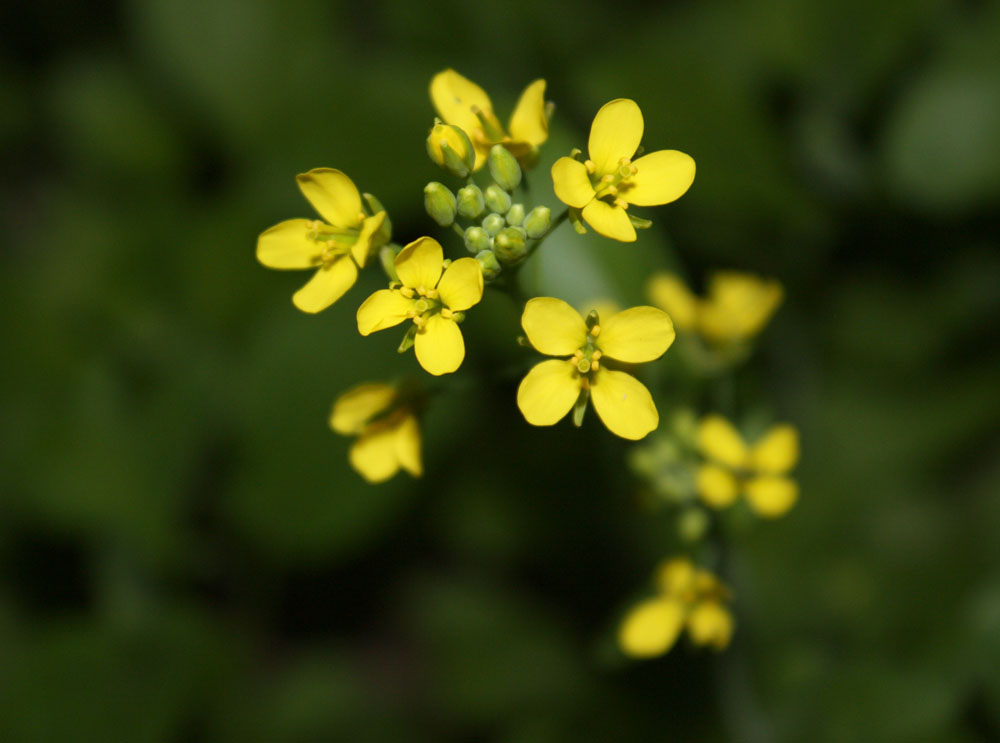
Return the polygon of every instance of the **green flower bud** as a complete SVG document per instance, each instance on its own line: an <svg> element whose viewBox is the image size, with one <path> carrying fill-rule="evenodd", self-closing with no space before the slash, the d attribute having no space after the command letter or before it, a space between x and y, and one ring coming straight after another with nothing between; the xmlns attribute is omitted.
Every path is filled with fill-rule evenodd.
<svg viewBox="0 0 1000 743"><path fill-rule="evenodd" d="M483 229L492 237L498 234L505 227L505 219L499 214L495 213L491 213L483 219L482 224Z"/></svg>
<svg viewBox="0 0 1000 743"><path fill-rule="evenodd" d="M526 242L524 237L517 228L507 227L499 232L494 239L494 249L500 261L507 264L515 262L523 258L526 253Z"/></svg>
<svg viewBox="0 0 1000 743"><path fill-rule="evenodd" d="M464 234L465 245L468 251L474 255L482 251L490 248L490 237L482 227L472 226L467 229Z"/></svg>
<svg viewBox="0 0 1000 743"><path fill-rule="evenodd" d="M484 250L475 255L476 259L479 263L485 280L490 281L496 278L501 273L502 268L495 254L492 250Z"/></svg>
<svg viewBox="0 0 1000 743"><path fill-rule="evenodd" d="M424 190L425 198L425 210L442 227L450 226L454 221L456 213L456 199L453 193L441 183L431 182L426 185Z"/></svg>
<svg viewBox="0 0 1000 743"><path fill-rule="evenodd" d="M459 127L442 123L437 119L426 141L427 153L432 161L453 175L464 179L472 170L475 153L468 135Z"/></svg>
<svg viewBox="0 0 1000 743"><path fill-rule="evenodd" d="M515 157L504 147L498 144L493 146L488 156L488 167L493 180L504 189L509 192L518 186L521 181L522 175L521 169Z"/></svg>
<svg viewBox="0 0 1000 743"><path fill-rule="evenodd" d="M551 211L548 207L542 206L537 206L525 218L523 224L529 238L536 239L544 235L548 230L551 224Z"/></svg>
<svg viewBox="0 0 1000 743"><path fill-rule="evenodd" d="M477 185L471 184L460 189L457 193L457 212L464 217L472 219L480 216L485 211L485 202L483 193Z"/></svg>
<svg viewBox="0 0 1000 743"><path fill-rule="evenodd" d="M516 203L511 206L506 215L506 221L508 225L515 226L519 226L523 223L525 216L524 208L522 204Z"/></svg>
<svg viewBox="0 0 1000 743"><path fill-rule="evenodd" d="M496 184L492 184L485 190L485 202L487 207L492 211L502 215L507 213L511 206L511 199L510 195Z"/></svg>
<svg viewBox="0 0 1000 743"><path fill-rule="evenodd" d="M392 229L392 225L387 213L382 224L377 232L373 235L371 245L373 251L387 244L391 239ZM378 199L371 194L365 193L363 197L367 203L373 215L386 210Z"/></svg>

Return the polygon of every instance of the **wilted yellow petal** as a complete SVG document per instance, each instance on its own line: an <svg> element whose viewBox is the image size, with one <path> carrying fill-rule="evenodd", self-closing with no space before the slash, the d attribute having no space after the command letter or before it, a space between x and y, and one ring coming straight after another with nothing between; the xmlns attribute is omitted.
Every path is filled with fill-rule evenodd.
<svg viewBox="0 0 1000 743"><path fill-rule="evenodd" d="M644 125L642 115L638 105L630 99L616 99L605 104L598 112L593 121L588 144L589 157L595 164L597 174L611 173L618 167L621 158L631 158L638 148L642 137Z"/></svg>
<svg viewBox="0 0 1000 743"><path fill-rule="evenodd" d="M430 84L430 96L437 113L445 122L458 126L464 130L475 143L474 133L481 130L482 126L473 109L478 107L481 111L492 113L492 104L486 92L477 85L453 70L447 69L435 75Z"/></svg>
<svg viewBox="0 0 1000 743"><path fill-rule="evenodd" d="M350 448L348 457L350 465L369 482L376 483L390 479L399 470L399 461L396 450L397 431L390 422L380 421L368 426Z"/></svg>
<svg viewBox="0 0 1000 743"><path fill-rule="evenodd" d="M692 641L697 645L710 646L717 650L722 650L729 644L733 630L733 618L730 612L717 602L713 601L706 601L698 604L692 609L687 619L687 628Z"/></svg>
<svg viewBox="0 0 1000 743"><path fill-rule="evenodd" d="M443 305L454 311L463 311L475 305L482 299L484 284L481 266L475 258L468 257L459 259L451 263L442 276L438 285L439 297Z"/></svg>
<svg viewBox="0 0 1000 743"><path fill-rule="evenodd" d="M583 208L595 197L595 191L588 176L587 170L583 163L569 157L561 157L552 165L551 174L555 194L563 203L576 208Z"/></svg>
<svg viewBox="0 0 1000 743"><path fill-rule="evenodd" d="M680 331L694 330L698 308L698 300L689 290L685 284L675 275L667 273L659 273L652 277L647 286L647 294L653 303L668 313L672 320L675 328Z"/></svg>
<svg viewBox="0 0 1000 743"><path fill-rule="evenodd" d="M659 420L656 408L648 389L639 381L625 372L609 370L603 367L592 375L590 393L594 407L605 426L613 433L621 437L632 440L641 439L657 427Z"/></svg>
<svg viewBox="0 0 1000 743"><path fill-rule="evenodd" d="M607 319L601 318L599 335L596 340L596 345L605 355L622 362L633 363L648 362L660 357L669 347L675 338L675 332L670 318L664 311L648 306L640 306L627 309L611 316Z"/></svg>
<svg viewBox="0 0 1000 743"><path fill-rule="evenodd" d="M363 217L360 193L349 177L339 170L327 168L317 168L297 176L296 180L303 194L322 217L330 224L336 227L343 228L360 226Z"/></svg>
<svg viewBox="0 0 1000 743"><path fill-rule="evenodd" d="M593 229L603 236L623 242L632 242L636 240L636 233L625 209L607 203L598 199L593 199L582 209L582 216Z"/></svg>
<svg viewBox="0 0 1000 743"><path fill-rule="evenodd" d="M443 318L440 314L430 316L415 338L415 354L420 365L429 373L436 376L456 371L464 360L465 350L463 336L455 320Z"/></svg>
<svg viewBox="0 0 1000 743"><path fill-rule="evenodd" d="M565 360L554 359L541 362L533 367L519 385L517 396L518 406L527 421L534 426L546 426L555 424L567 414L578 399L581 388L581 383L574 364Z"/></svg>
<svg viewBox="0 0 1000 743"><path fill-rule="evenodd" d="M355 434L360 432L371 418L388 408L396 396L396 387L380 383L364 383L354 387L340 395L333 406L329 420L330 427L339 434Z"/></svg>
<svg viewBox="0 0 1000 743"><path fill-rule="evenodd" d="M299 219L290 219L282 222L264 231L258 238L256 253L258 261L265 266L274 269L304 269L318 266L324 246L307 236L313 220Z"/></svg>
<svg viewBox="0 0 1000 743"><path fill-rule="evenodd" d="M739 493L739 485L732 473L727 470L711 464L699 467L696 476L696 490L703 501L712 508L720 509L728 507L734 503Z"/></svg>
<svg viewBox="0 0 1000 743"><path fill-rule="evenodd" d="M548 120L545 114L545 103L544 98L546 83L544 79L540 79L533 82L524 89L510 119L509 131L512 138L516 141L523 141L535 146L541 145L548 139Z"/></svg>
<svg viewBox="0 0 1000 743"><path fill-rule="evenodd" d="M406 414L396 427L395 440L395 450L397 459L401 467L415 477L422 476L421 439L419 424L414 416Z"/></svg>
<svg viewBox="0 0 1000 743"><path fill-rule="evenodd" d="M354 259L360 268L364 268L371 251L371 245L373 236L382 226L387 216L384 210L372 216L365 218L355 244L351 248L351 253Z"/></svg>
<svg viewBox="0 0 1000 743"><path fill-rule="evenodd" d="M443 268L443 249L437 241L429 237L422 237L410 243L400 251L395 260L395 266L399 279L405 286L413 288L433 289L437 284L441 276Z"/></svg>
<svg viewBox="0 0 1000 743"><path fill-rule="evenodd" d="M586 343L587 329L584 320L572 306L560 299L545 297L538 297L527 301L521 322L529 341L535 349L544 354L556 356L571 355Z"/></svg>
<svg viewBox="0 0 1000 743"><path fill-rule="evenodd" d="M782 474L792 469L797 463L799 456L799 436L795 427L788 424L778 424L770 428L765 434L752 448L750 454L752 467L760 472L768 474Z"/></svg>
<svg viewBox="0 0 1000 743"><path fill-rule="evenodd" d="M339 299L349 289L353 286L357 278L358 270L352 259L345 254L330 264L326 264L319 269L308 283L293 295L293 302L298 309L308 313L316 313L328 307Z"/></svg>
<svg viewBox="0 0 1000 743"><path fill-rule="evenodd" d="M794 506L798 498L798 484L789 478L772 476L751 478L746 484L745 488L748 504L757 515L767 518L776 518L783 515Z"/></svg>
<svg viewBox="0 0 1000 743"><path fill-rule="evenodd" d="M659 591L668 595L678 596L691 589L695 575L695 568L690 559L685 557L678 557L664 561L657 567L655 575L655 582Z"/></svg>
<svg viewBox="0 0 1000 743"><path fill-rule="evenodd" d="M359 308L357 312L357 322L360 335L366 336L373 332L395 326L408 319L408 311L413 308L414 300L405 297L397 290L384 289L374 292Z"/></svg>
<svg viewBox="0 0 1000 743"><path fill-rule="evenodd" d="M667 652L673 645L683 627L685 616L684 605L677 601L669 598L656 598L639 603L628 612L619 629L618 640L621 650L627 655L637 658L651 658Z"/></svg>
<svg viewBox="0 0 1000 743"><path fill-rule="evenodd" d="M711 414L702 419L699 424L697 435L698 449L707 457L735 469L742 468L748 464L748 453L746 445L742 437L729 421L719 415Z"/></svg>
<svg viewBox="0 0 1000 743"><path fill-rule="evenodd" d="M629 203L641 206L652 206L670 203L684 194L692 185L695 175L695 162L688 154L674 150L661 150L638 158L634 163L637 171L621 189L619 194Z"/></svg>

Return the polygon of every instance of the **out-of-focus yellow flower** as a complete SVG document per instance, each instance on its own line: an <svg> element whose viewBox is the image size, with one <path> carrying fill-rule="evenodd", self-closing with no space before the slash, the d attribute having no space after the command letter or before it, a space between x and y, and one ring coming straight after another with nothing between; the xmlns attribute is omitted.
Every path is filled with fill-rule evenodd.
<svg viewBox="0 0 1000 743"><path fill-rule="evenodd" d="M385 210L379 210L372 216L365 216L359 191L347 175L336 169L319 168L297 176L296 180L302 193L321 216L323 220L293 219L284 221L266 230L258 238L256 254L260 263L272 269L318 269L310 281L293 295L293 304L304 312L317 313L337 301L356 281L359 269L364 267L372 251L388 239L382 235L382 226L387 223Z"/></svg>
<svg viewBox="0 0 1000 743"><path fill-rule="evenodd" d="M475 158L473 169L478 171L484 164L493 145L502 144L526 167L530 167L537 157L538 148L548 138L548 119L544 97L546 84L544 79L535 80L522 93L509 122L509 134L503 128L495 114L489 97L484 90L452 69L447 69L434 76L430 85L430 97L439 116L447 123L459 127L467 133L475 149Z"/></svg>
<svg viewBox="0 0 1000 743"><path fill-rule="evenodd" d="M799 456L799 436L797 430L789 424L775 424L752 446L748 445L733 425L721 416L713 414L701 419L697 435L697 443L699 450L707 460L699 469L696 476L696 487L701 498L707 505L717 509L729 507L743 492L751 509L760 517L773 518L781 516L793 507L798 498L798 484L787 476L797 463Z"/></svg>
<svg viewBox="0 0 1000 743"><path fill-rule="evenodd" d="M748 340L763 330L783 299L783 290L779 281L765 280L749 274L734 272L720 272L710 278L706 298L700 298L694 295L677 275L666 273L657 274L648 282L647 291L651 301L669 314L680 332L698 332L707 340L716 345L734 344Z"/></svg>
<svg viewBox="0 0 1000 743"><path fill-rule="evenodd" d="M389 289L376 291L357 310L358 331L363 335L395 326L410 318L415 326L413 341L418 362L430 374L439 375L456 371L464 359L465 351L464 340L458 324L464 317L463 312L478 303L482 297L484 282L479 263L473 258L461 258L445 266L441 244L429 237L421 237L404 248L395 259L394 265L399 281L391 283Z"/></svg>
<svg viewBox="0 0 1000 743"><path fill-rule="evenodd" d="M569 304L559 299L542 297L528 300L522 318L522 326L532 346L541 353L561 358L541 362L532 368L520 384L517 397L519 407L528 422L537 426L553 425L564 417L584 395L588 395L605 426L616 435L633 440L640 439L657 427L659 419L655 405L647 388L630 374L609 367L617 362L632 364L651 361L661 356L673 342L675 336L672 324L666 313L649 306L634 307L612 315L601 322L597 313L591 313L587 321Z"/></svg>
<svg viewBox="0 0 1000 743"><path fill-rule="evenodd" d="M420 428L415 415L408 405L399 399L397 387L380 383L363 383L345 392L334 403L329 420L330 427L337 433L358 436L349 451L349 461L352 467L368 481L375 483L391 479L401 468L418 478L422 473Z"/></svg>
<svg viewBox="0 0 1000 743"><path fill-rule="evenodd" d="M589 159L581 162L571 157L561 157L554 164L551 171L555 195L570 207L581 209L583 219L600 234L619 241L630 242L636 239L635 229L626 210L629 205L648 206L667 204L679 198L689 189L695 177L695 162L689 155L675 150L661 150L644 155L633 162L632 158L638 150L644 129L643 118L639 106L631 99L616 99L604 105L593 120L588 143Z"/></svg>
<svg viewBox="0 0 1000 743"><path fill-rule="evenodd" d="M656 570L655 581L658 593L654 597L641 601L630 609L620 625L618 635L619 646L626 655L637 658L650 658L668 652L685 628L694 644L720 650L728 646L733 630L733 617L725 605L730 595L729 589L709 571L697 567L687 558L672 558L661 563Z"/></svg>

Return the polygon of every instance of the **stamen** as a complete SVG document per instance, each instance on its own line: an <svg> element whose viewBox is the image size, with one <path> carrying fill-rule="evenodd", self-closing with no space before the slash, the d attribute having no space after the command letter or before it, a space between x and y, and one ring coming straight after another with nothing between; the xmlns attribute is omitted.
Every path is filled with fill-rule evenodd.
<svg viewBox="0 0 1000 743"><path fill-rule="evenodd" d="M437 290L436 289L432 289L427 291L426 296L430 299L434 300L438 298L439 295Z"/></svg>
<svg viewBox="0 0 1000 743"><path fill-rule="evenodd" d="M583 351L578 349L573 355L571 360L574 364L578 362L584 355Z"/></svg>
<svg viewBox="0 0 1000 743"><path fill-rule="evenodd" d="M593 371L597 371L600 369L600 365L599 361L595 358L593 358L591 364L591 370Z"/></svg>
<svg viewBox="0 0 1000 743"><path fill-rule="evenodd" d="M614 201L614 205L620 208L624 209L628 209L628 202L624 199L620 197L616 197Z"/></svg>
<svg viewBox="0 0 1000 743"><path fill-rule="evenodd" d="M596 164L591 160L589 159L584 162L584 164L589 174L593 175L596 171Z"/></svg>
<svg viewBox="0 0 1000 743"><path fill-rule="evenodd" d="M595 339L600 333L601 329L601 325L595 325L590 329L589 334ZM595 354L599 354L599 351L595 351ZM599 356L596 357L599 358Z"/></svg>
<svg viewBox="0 0 1000 743"><path fill-rule="evenodd" d="M410 299L414 298L415 294L414 289L409 287L403 287L399 289L399 290L402 295L407 298Z"/></svg>
<svg viewBox="0 0 1000 743"><path fill-rule="evenodd" d="M595 362L601 358L602 358L603 354L598 348L590 355ZM599 325L595 329L599 331ZM594 334L592 330L592 336Z"/></svg>
<svg viewBox="0 0 1000 743"><path fill-rule="evenodd" d="M448 319L453 319L453 313L448 307L443 307L440 312L441 317Z"/></svg>

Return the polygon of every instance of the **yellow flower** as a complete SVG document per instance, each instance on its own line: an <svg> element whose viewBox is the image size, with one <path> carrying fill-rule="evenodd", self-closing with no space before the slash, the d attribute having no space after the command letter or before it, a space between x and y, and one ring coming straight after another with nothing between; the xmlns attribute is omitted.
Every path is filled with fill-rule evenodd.
<svg viewBox="0 0 1000 743"><path fill-rule="evenodd" d="M651 658L667 652L675 643L685 627L693 644L721 650L729 644L733 629L733 617L723 603L729 598L729 589L710 572L696 567L688 558L674 558L661 563L656 572L657 595L640 602L630 609L621 623L618 634L619 646L626 655L637 658Z"/></svg>
<svg viewBox="0 0 1000 743"><path fill-rule="evenodd" d="M349 461L352 467L368 481L375 483L390 479L402 468L417 478L422 474L420 429L416 418L409 406L399 399L397 387L379 383L364 383L345 392L335 401L329 420L330 427L337 433L358 436L349 451Z"/></svg>
<svg viewBox="0 0 1000 743"><path fill-rule="evenodd" d="M517 395L518 405L528 423L538 426L553 425L564 417L579 401L586 402L588 395L606 428L626 439L639 440L657 427L659 419L655 405L647 388L628 373L608 368L608 362L631 364L651 361L661 356L676 337L669 317L658 309L646 306L634 307L610 316L605 322L597 325L596 312L588 323L567 303L558 299L541 297L528 300L522 318L522 327L534 348L544 354L563 358L544 361L533 367L520 384Z"/></svg>
<svg viewBox="0 0 1000 743"><path fill-rule="evenodd" d="M408 338L412 338L417 360L424 369L435 376L452 372L459 368L465 356L464 340L458 324L464 317L463 312L478 303L483 295L484 281L478 261L473 258L461 258L445 266L442 248L437 241L429 237L422 237L406 246L395 259L395 267L399 280L386 289L377 291L362 304L357 313L358 331L363 335L395 326L410 318L415 326Z"/></svg>
<svg viewBox="0 0 1000 743"><path fill-rule="evenodd" d="M509 121L509 135L502 127L493 110L491 100L482 88L451 69L447 69L434 76L430 85L430 96L438 114L446 123L460 127L469 135L475 150L474 170L478 171L485 163L491 147L495 144L503 144L526 168L536 159L538 147L548 138L548 120L544 98L546 84L544 79L535 80L523 92Z"/></svg>
<svg viewBox="0 0 1000 743"><path fill-rule="evenodd" d="M712 414L700 421L697 436L698 448L708 461L700 467L696 476L696 487L702 500L711 507L719 509L732 505L740 494L744 494L751 509L761 517L776 518L787 512L798 500L798 484L786 475L797 463L799 456L799 438L797 430L789 424L778 424L770 428L753 446L749 446L731 423L721 416Z"/></svg>
<svg viewBox="0 0 1000 743"><path fill-rule="evenodd" d="M616 99L604 105L594 118L588 142L589 158L583 163L571 157L561 157L554 164L551 171L555 195L570 207L582 210L582 217L601 235L624 242L636 240L635 229L626 210L629 205L651 206L669 203L683 195L692 184L695 174L695 161L687 154L674 150L663 150L646 154L633 162L632 158L639 147L644 127L643 118L638 105L630 99Z"/></svg>
<svg viewBox="0 0 1000 743"><path fill-rule="evenodd" d="M367 217L362 207L361 196L353 182L340 170L319 168L297 176L296 180L302 193L321 216L322 220L294 219L283 221L259 235L256 254L259 262L272 269L318 269L309 282L293 295L293 304L304 312L317 313L337 301L356 281L359 268L363 268L372 250L377 246L387 216L383 209Z"/></svg>
<svg viewBox="0 0 1000 743"><path fill-rule="evenodd" d="M677 276L667 273L657 274L648 283L648 293L652 302L670 315L680 332L697 331L707 340L718 345L738 343L749 339L763 330L783 299L783 290L779 282L764 280L750 274L734 272L721 272L712 276L709 282L707 296L703 299L696 297Z"/></svg>

